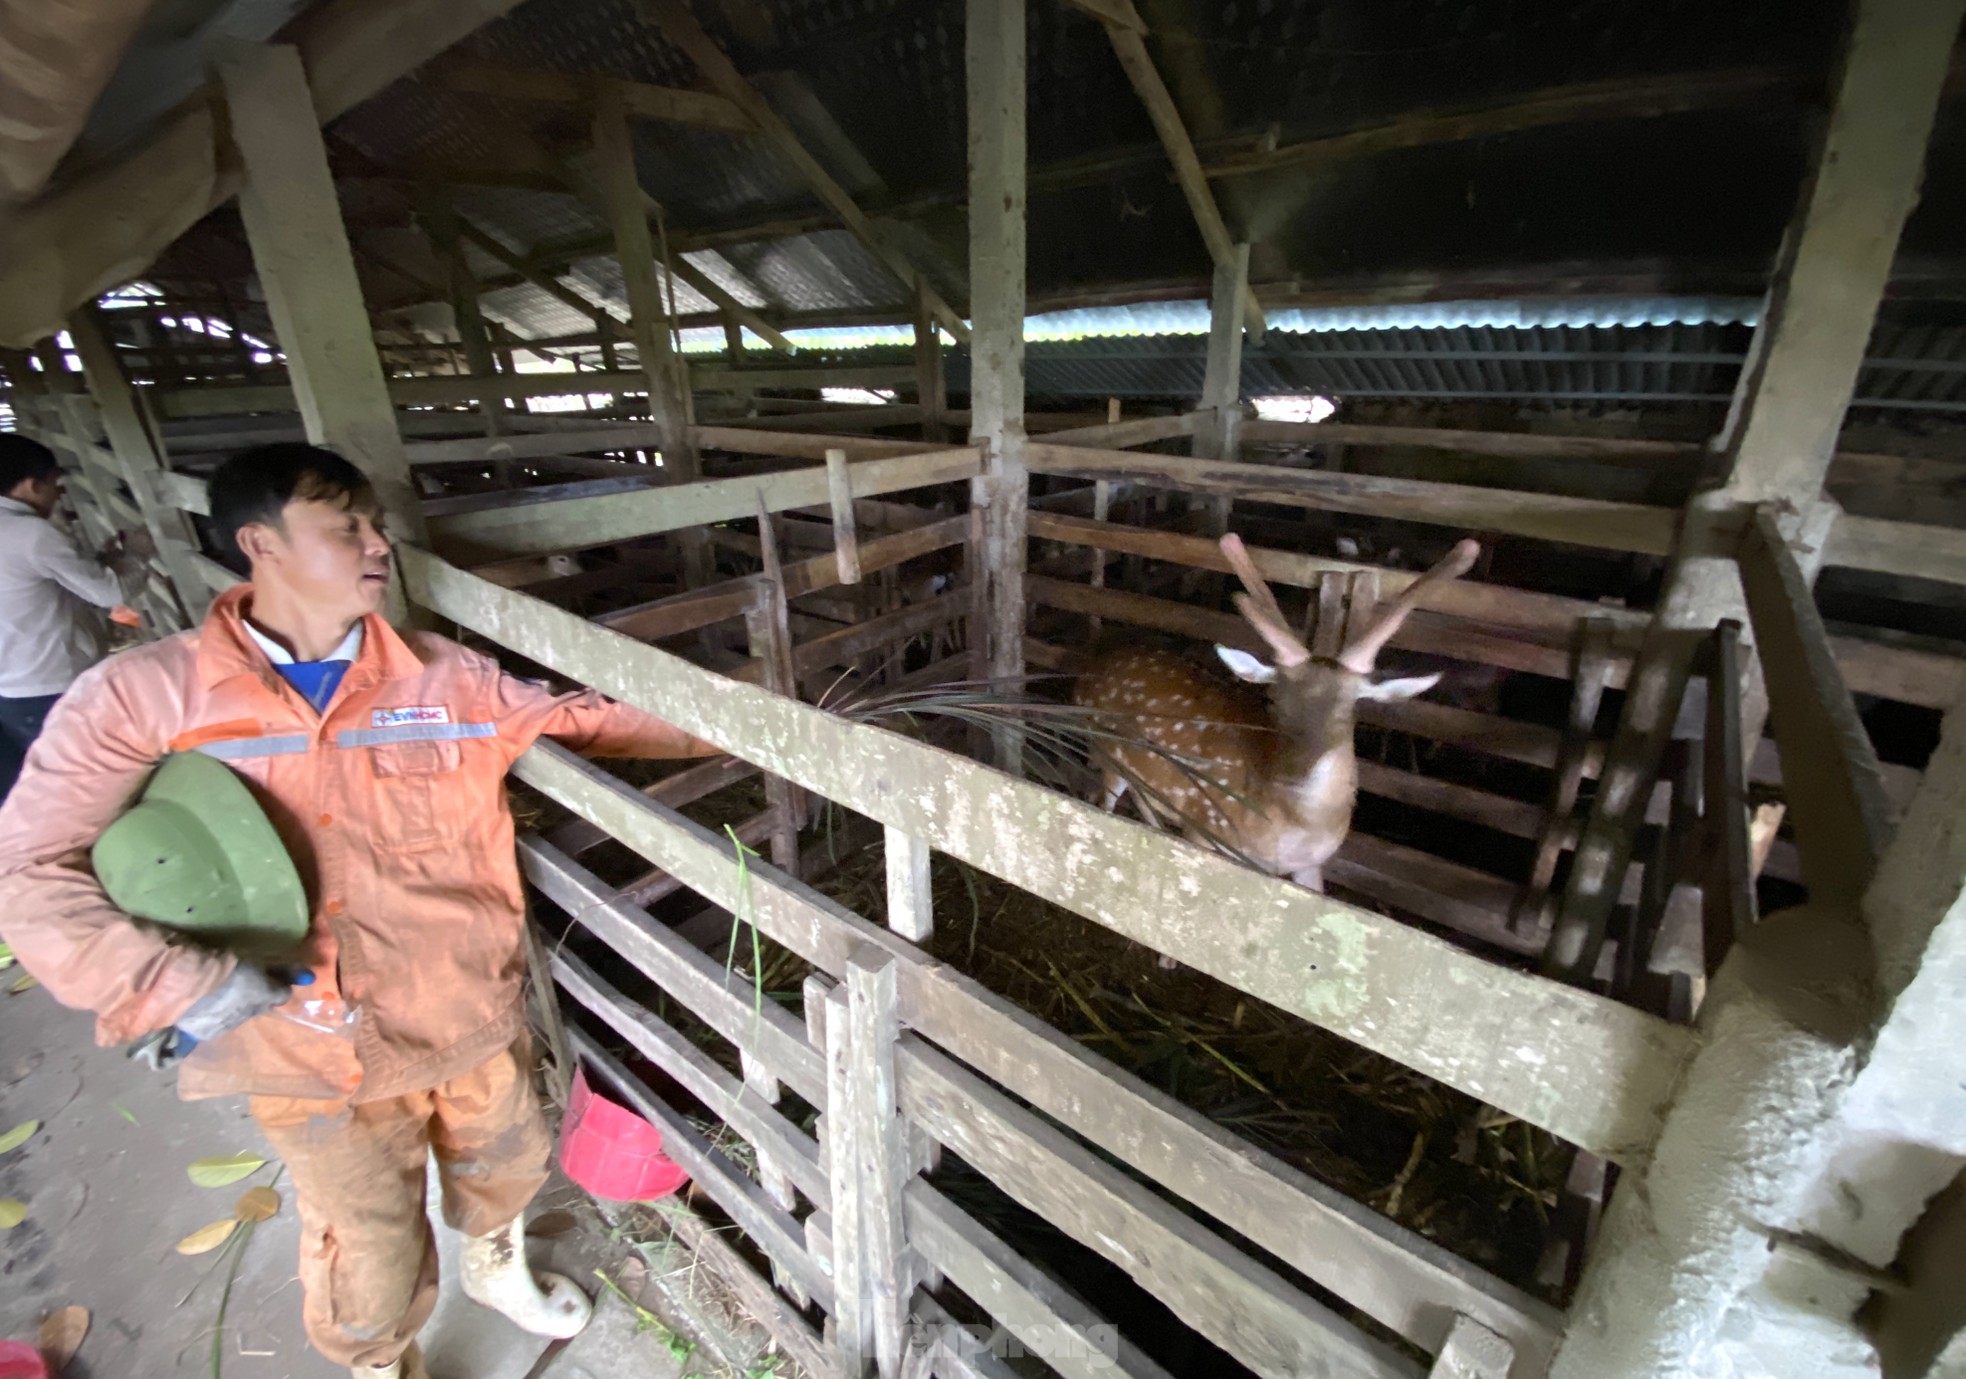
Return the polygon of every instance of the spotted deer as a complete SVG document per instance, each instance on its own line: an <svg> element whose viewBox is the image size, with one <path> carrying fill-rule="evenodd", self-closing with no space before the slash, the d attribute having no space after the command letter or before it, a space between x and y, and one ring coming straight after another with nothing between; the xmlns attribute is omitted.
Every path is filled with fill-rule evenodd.
<svg viewBox="0 0 1966 1379"><path fill-rule="evenodd" d="M1227 683L1181 655L1152 648L1125 649L1101 659L1078 679L1073 701L1098 711L1115 732L1143 739L1149 746L1107 744L1099 752L1103 807L1112 811L1131 786L1140 811L1151 821L1178 826L1191 841L1229 851L1274 874L1322 891L1324 866L1349 832L1357 788L1354 730L1357 701L1409 699L1433 687L1440 674L1381 681L1371 679L1377 656L1430 586L1466 574L1481 552L1477 542L1466 540L1395 598L1379 607L1335 659L1317 658L1293 631L1237 535L1221 537L1220 547L1247 591L1237 596L1237 607L1274 654L1274 665L1238 649L1217 646L1217 654L1243 684Z"/></svg>

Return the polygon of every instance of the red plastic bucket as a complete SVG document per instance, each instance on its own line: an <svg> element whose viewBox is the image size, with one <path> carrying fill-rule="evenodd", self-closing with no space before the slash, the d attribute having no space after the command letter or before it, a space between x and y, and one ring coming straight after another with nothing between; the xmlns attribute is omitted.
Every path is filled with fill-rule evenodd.
<svg viewBox="0 0 1966 1379"><path fill-rule="evenodd" d="M25 1342L9 1340L0 1340L0 1379L50 1379L51 1372L38 1349L33 1345Z"/></svg>
<svg viewBox="0 0 1966 1379"><path fill-rule="evenodd" d="M559 1164L570 1180L598 1198L615 1201L650 1201L670 1196L689 1180L687 1173L662 1152L662 1135L654 1125L632 1111L592 1091L581 1068L576 1070L560 1140Z"/></svg>

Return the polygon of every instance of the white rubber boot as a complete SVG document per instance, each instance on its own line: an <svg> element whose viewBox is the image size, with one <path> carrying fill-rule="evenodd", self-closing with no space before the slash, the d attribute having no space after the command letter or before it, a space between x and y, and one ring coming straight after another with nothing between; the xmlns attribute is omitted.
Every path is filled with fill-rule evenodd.
<svg viewBox="0 0 1966 1379"><path fill-rule="evenodd" d="M569 1339L583 1330L591 1315L592 1303L572 1280L557 1274L544 1274L536 1281L526 1261L521 1223L515 1221L485 1237L465 1237L461 1248L461 1279L463 1290L469 1299L498 1311L530 1334L555 1339Z"/></svg>

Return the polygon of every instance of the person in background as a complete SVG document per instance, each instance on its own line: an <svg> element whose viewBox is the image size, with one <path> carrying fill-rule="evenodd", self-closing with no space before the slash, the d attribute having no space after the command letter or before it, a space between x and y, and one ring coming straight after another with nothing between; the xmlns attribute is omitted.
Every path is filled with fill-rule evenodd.
<svg viewBox="0 0 1966 1379"><path fill-rule="evenodd" d="M117 1045L165 1029L198 1041L178 1065L181 1097L243 1094L296 1190L305 1327L317 1350L361 1379L423 1379L415 1338L436 1302L438 1255L426 1213L426 1159L436 1157L445 1217L460 1233L463 1292L539 1336L569 1337L585 1325L591 1304L569 1278L531 1274L521 1213L546 1179L552 1138L536 1097L521 985L527 968L524 899L504 778L513 761L543 735L590 756L679 757L715 754L713 744L588 689L560 694L505 673L489 658L429 632L398 632L380 616L393 562L378 501L361 470L328 450L283 443L229 458L209 481L212 524L252 577L215 598L201 627L113 657L83 676L55 708L0 819L0 937L58 1001L96 1013L98 1042ZM196 750L217 758L246 780L282 838L308 892L312 927L291 968L264 968L135 921L112 905L90 866L90 847L137 796L167 753Z"/></svg>
<svg viewBox="0 0 1966 1379"><path fill-rule="evenodd" d="M52 450L24 436L0 432L0 803L11 793L28 747L40 733L49 709L78 676L104 656L103 613L134 598L146 579L147 533L131 534L103 557L87 556L50 520L63 491L60 467Z"/></svg>

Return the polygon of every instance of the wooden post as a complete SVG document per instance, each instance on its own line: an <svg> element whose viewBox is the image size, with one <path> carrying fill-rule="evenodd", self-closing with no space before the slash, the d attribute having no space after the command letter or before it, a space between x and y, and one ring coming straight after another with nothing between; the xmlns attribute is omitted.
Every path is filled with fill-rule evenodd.
<svg viewBox="0 0 1966 1379"><path fill-rule="evenodd" d="M1703 964L1710 978L1734 942L1752 926L1757 916L1748 825L1744 748L1741 742L1741 696L1740 623L1726 619L1714 631L1703 758L1704 774Z"/></svg>
<svg viewBox="0 0 1966 1379"><path fill-rule="evenodd" d="M834 1158L835 1181L851 1171L856 1181L862 1287L880 1379L899 1379L904 1350L905 1330L914 1271L905 1240L903 1192L912 1173L903 1122L898 1113L895 1053L899 1024L895 959L873 948L863 947L849 958L846 977L848 1080L842 1118L848 1151ZM835 1248L846 1250L844 1224Z"/></svg>
<svg viewBox="0 0 1966 1379"><path fill-rule="evenodd" d="M304 68L297 49L283 44L237 50L216 65L230 113L229 129L244 168L239 209L308 439L344 455L368 475L397 538L420 544L427 539L420 504L371 332ZM392 581L391 618L408 614L397 581Z"/></svg>
<svg viewBox="0 0 1966 1379"><path fill-rule="evenodd" d="M641 368L647 380L650 415L660 434L665 477L679 482L700 477L700 464L688 428L688 409L672 344L671 324L655 267L656 255L635 163L632 131L619 83L603 79L596 83L596 106L593 128L596 160L631 313L630 327ZM688 585L696 588L713 581L708 535L697 528L681 533Z"/></svg>
<svg viewBox="0 0 1966 1379"><path fill-rule="evenodd" d="M852 585L860 583L862 576L856 520L851 489L851 479L846 450L839 448L827 448L825 455L837 566L840 580L844 584Z"/></svg>
<svg viewBox="0 0 1966 1379"><path fill-rule="evenodd" d="M887 889L887 924L897 933L917 944L926 944L933 931L933 911L930 881L930 848L925 839L890 826L886 829L885 846Z"/></svg>
<svg viewBox="0 0 1966 1379"><path fill-rule="evenodd" d="M761 683L771 691L796 699L798 692L782 566L774 528L761 491L757 500L764 579L755 603L745 614L749 654L762 665ZM798 836L804 822L804 791L779 775L767 773L765 780L767 797L773 818L771 838L774 865L794 876L800 874Z"/></svg>
<svg viewBox="0 0 1966 1379"><path fill-rule="evenodd" d="M824 996L820 1028L827 1059L827 1111L824 1117L826 1167L833 1196L829 1221L835 1297L831 1321L842 1379L865 1379L877 1348L870 1268L863 1241L864 1188L862 1180L859 1137L855 1133L855 1091L866 1072L856 1061L848 993L844 986L833 986Z"/></svg>
<svg viewBox="0 0 1966 1379"><path fill-rule="evenodd" d="M1697 493L1688 505L1665 590L1628 683L1626 706L1577 855L1546 959L1545 972L1572 980L1588 980L1620 889L1694 660L1712 627L1725 618L1747 620L1734 556L1746 518L1743 506L1776 501L1803 515L1802 527L1827 529L1821 489L1906 217L1917 198L1927 144L1964 0L1860 0L1839 72L1830 121L1798 203L1727 426L1725 479L1719 488ZM1766 721L1766 698L1758 668L1744 690L1743 749L1753 752ZM1822 555L1820 542L1796 553L1806 579L1812 580Z"/></svg>
<svg viewBox="0 0 1966 1379"><path fill-rule="evenodd" d="M1240 376L1244 338L1242 300L1247 281L1250 246L1247 242L1236 245L1232 261L1215 266L1210 302L1211 325L1200 408L1204 414L1193 438L1192 454L1211 459L1237 460L1240 450ZM1225 520L1228 500L1221 501Z"/></svg>
<svg viewBox="0 0 1966 1379"><path fill-rule="evenodd" d="M169 469L164 450L142 411L137 394L123 368L95 305L76 312L68 326L107 440L158 551L180 610L178 615L186 624L201 619L212 593L193 558L200 550L196 529L187 514L162 500L155 490L155 477Z"/></svg>
<svg viewBox="0 0 1966 1379"><path fill-rule="evenodd" d="M921 428L923 439L941 445L948 440L946 373L939 326L923 282L917 279L913 296L913 352L916 374L918 404L922 410Z"/></svg>
<svg viewBox="0 0 1966 1379"><path fill-rule="evenodd" d="M972 342L971 437L984 450L985 472L972 483L972 505L984 513L980 558L984 616L971 631L972 644L980 653L980 675L1008 689L1022 679L1026 606L1023 589L1029 485L1024 453L1024 321L1026 294L1026 33L1024 0L966 0L966 66L968 121ZM1008 726L993 733L998 764L1007 771L1022 773L1023 735Z"/></svg>

